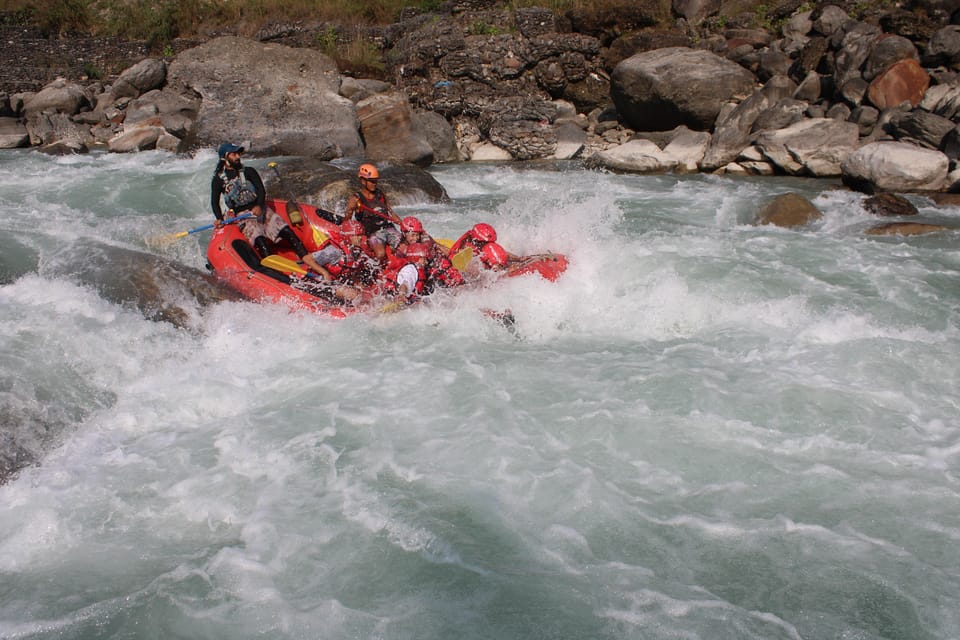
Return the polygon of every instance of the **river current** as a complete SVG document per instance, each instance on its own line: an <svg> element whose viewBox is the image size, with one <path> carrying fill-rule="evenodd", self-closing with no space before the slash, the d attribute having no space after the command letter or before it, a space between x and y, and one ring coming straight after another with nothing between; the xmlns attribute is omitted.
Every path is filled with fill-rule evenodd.
<svg viewBox="0 0 960 640"><path fill-rule="evenodd" d="M152 319L63 270L102 245L144 252L202 270L208 233L193 234L162 250L147 249L145 238L208 224L212 152L185 159L159 153L55 157L21 151L0 153L0 446L21 448L37 460L0 485L0 639L70 638L531 640L536 639L948 639L960 637L960 248L957 234L878 238L863 233L879 221L863 211L863 197L824 180L615 175L564 165L453 164L430 169L452 197L450 204L400 207L400 215L417 214L436 237L455 237L475 222L490 222L513 253L564 252L571 266L556 284L529 276L396 314L332 319L249 302L222 302L196 309L187 328ZM765 202L788 190L807 196L825 217L801 231L753 226L752 217ZM912 198L924 220L960 225L960 210ZM515 335L479 312L510 307L517 320Z"/></svg>

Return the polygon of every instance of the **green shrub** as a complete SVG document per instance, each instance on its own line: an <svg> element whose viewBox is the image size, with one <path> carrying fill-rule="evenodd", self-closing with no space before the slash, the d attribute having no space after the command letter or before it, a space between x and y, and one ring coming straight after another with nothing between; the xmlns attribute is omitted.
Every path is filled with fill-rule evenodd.
<svg viewBox="0 0 960 640"><path fill-rule="evenodd" d="M44 0L34 4L34 18L42 32L47 35L56 35L89 31L91 23L90 3L86 0Z"/></svg>

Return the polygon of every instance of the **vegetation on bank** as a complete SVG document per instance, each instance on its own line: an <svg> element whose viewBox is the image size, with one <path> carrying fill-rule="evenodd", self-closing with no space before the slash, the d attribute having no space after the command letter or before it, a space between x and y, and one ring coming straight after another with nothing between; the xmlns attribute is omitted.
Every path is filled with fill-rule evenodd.
<svg viewBox="0 0 960 640"><path fill-rule="evenodd" d="M406 14L448 10L453 0L0 0L0 25L38 28L47 37L70 36L113 37L123 41L146 43L153 52L169 57L175 54L174 40L203 40L214 34L230 33L254 38L262 28L280 24L308 25L312 40L299 46L313 46L333 58L341 68L376 76L384 70L383 52L371 36L370 28L398 22ZM719 12L700 26L707 31L721 30L731 26L764 28L776 32L787 17L797 10L808 9L827 3L838 4L856 18L893 4L896 0L721 0ZM593 15L604 29L621 30L611 24L625 20L624 28L630 29L631 16L639 12L652 18L658 28L674 27L669 0L500 0L490 4L507 11L534 6L549 8L557 15ZM489 23L480 18L468 26L470 35L496 35L504 31L504 26ZM98 74L93 70L86 75L93 77Z"/></svg>
<svg viewBox="0 0 960 640"><path fill-rule="evenodd" d="M47 35L85 34L164 43L178 37L193 37L228 26L251 35L267 21L297 21L328 22L341 24L380 25L397 21L403 11L432 11L440 8L443 0L271 0L4 0L0 5L6 23L38 27ZM613 0L508 0L502 3L505 7L544 6L560 12L583 5L602 5Z"/></svg>

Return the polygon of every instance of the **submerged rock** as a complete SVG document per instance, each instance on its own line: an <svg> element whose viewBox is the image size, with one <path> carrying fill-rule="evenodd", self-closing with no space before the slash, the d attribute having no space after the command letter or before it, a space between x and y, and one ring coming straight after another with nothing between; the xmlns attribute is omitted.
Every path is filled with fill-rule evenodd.
<svg viewBox="0 0 960 640"><path fill-rule="evenodd" d="M135 308L149 320L168 322L182 328L191 328L204 307L222 301L242 299L240 295L220 282L209 273L187 266L165 257L100 243L84 241L82 246L58 253L59 262L55 261L50 267L50 274L68 278L93 287L106 299L114 303Z"/></svg>

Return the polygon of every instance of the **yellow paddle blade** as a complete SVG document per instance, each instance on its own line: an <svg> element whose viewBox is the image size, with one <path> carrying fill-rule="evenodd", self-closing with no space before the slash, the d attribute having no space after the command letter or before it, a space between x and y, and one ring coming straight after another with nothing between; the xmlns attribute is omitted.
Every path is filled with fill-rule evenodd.
<svg viewBox="0 0 960 640"><path fill-rule="evenodd" d="M318 247L330 237L322 230L315 226L311 225L312 227L314 246Z"/></svg>
<svg viewBox="0 0 960 640"><path fill-rule="evenodd" d="M395 300L395 301L387 303L378 309L378 313L383 314L396 312L402 309L406 306L406 300Z"/></svg>
<svg viewBox="0 0 960 640"><path fill-rule="evenodd" d="M467 266L473 258L473 252L471 247L465 247L450 259L453 265L457 270L462 272L466 270Z"/></svg>
<svg viewBox="0 0 960 640"><path fill-rule="evenodd" d="M454 267L459 271L464 272L466 268L473 256L473 252L471 247L467 246L462 249L456 255L451 258ZM434 238L435 242L449 249L454 244L453 240L445 238Z"/></svg>
<svg viewBox="0 0 960 640"><path fill-rule="evenodd" d="M307 269L301 266L297 263L281 256L271 255L261 259L261 264L266 267L271 268L286 273L297 273L303 275L308 273Z"/></svg>

